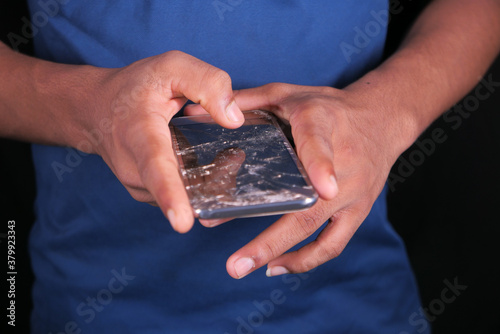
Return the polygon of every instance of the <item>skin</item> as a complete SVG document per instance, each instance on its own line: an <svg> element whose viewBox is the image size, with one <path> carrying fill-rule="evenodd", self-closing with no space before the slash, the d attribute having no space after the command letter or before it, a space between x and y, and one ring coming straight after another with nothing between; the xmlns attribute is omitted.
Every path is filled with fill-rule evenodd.
<svg viewBox="0 0 500 334"><path fill-rule="evenodd" d="M227 270L233 278L241 278L267 263L267 276L308 271L338 256L366 217L384 186L391 168L401 153L411 145L430 123L468 92L478 81L500 50L500 1L442 1L433 2L416 22L400 49L382 65L342 90L326 87L309 87L275 83L261 87L235 92L236 103L243 109L268 109L290 123L298 154L322 200L308 211L285 215L228 259ZM315 240L295 252L285 252L317 231L327 220L328 223ZM203 114L203 107L192 106L187 109L187 114ZM215 226L222 222L200 221L206 226ZM335 177L337 186L330 182L331 175Z"/></svg>
<svg viewBox="0 0 500 334"><path fill-rule="evenodd" d="M0 95L1 125L0 136L40 143L71 146L86 152L100 155L134 199L160 207L176 231L184 233L190 230L194 222L193 214L182 182L178 174L177 162L174 156L168 124L171 118L189 99L203 106L219 124L228 128L238 128L243 122L243 115L234 101L230 78L227 73L180 51L173 51L141 60L123 68L113 69L56 64L16 54L0 43L0 81L3 85ZM102 134L102 140L91 142L85 137L85 132ZM25 98L12 98L16 94Z"/></svg>
<svg viewBox="0 0 500 334"><path fill-rule="evenodd" d="M500 0L435 0L418 19L399 50L383 64L343 90L326 87L310 87L275 83L251 89L232 92L230 77L223 71L179 51L171 51L161 55L141 60L123 68L112 69L56 64L20 55L0 44L0 136L41 143L72 146L88 153L99 154L134 198L160 207L176 231L184 233L192 227L194 220L171 147L168 121L189 99L200 105L187 108L187 112L193 114L207 112L222 126L234 129L243 123L242 109L268 109L290 123L299 156L322 199L309 211L285 215L229 258L226 271L234 278L240 278L267 264L267 276L307 271L339 255L367 215L383 187L391 167L402 152L411 145L428 125L476 84L500 50ZM325 221L329 221L316 240L294 252L286 251L318 230ZM89 142L84 131L101 133L100 140ZM201 221L205 226L214 226L223 222Z"/></svg>

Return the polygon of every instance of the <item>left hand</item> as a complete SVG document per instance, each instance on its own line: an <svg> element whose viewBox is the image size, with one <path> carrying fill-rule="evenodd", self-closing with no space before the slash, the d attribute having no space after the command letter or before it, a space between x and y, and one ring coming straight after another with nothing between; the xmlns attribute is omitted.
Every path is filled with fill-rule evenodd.
<svg viewBox="0 0 500 334"><path fill-rule="evenodd" d="M273 276L288 273L298 273L310 270L338 256L368 214L374 202L381 192L391 167L400 153L397 149L386 121L390 119L383 108L378 109L375 103L355 89L340 90L328 87L312 87L276 83L235 92L235 100L241 110L262 109L270 111L290 124L298 155L321 199L308 211L286 214L246 245L233 254L227 261L227 271L233 278L241 278L263 265L268 265L267 276ZM316 232L327 220L329 222L314 241L294 252L284 253ZM187 115L204 112L200 106L191 106L186 111ZM200 221L204 226L214 226L224 221Z"/></svg>

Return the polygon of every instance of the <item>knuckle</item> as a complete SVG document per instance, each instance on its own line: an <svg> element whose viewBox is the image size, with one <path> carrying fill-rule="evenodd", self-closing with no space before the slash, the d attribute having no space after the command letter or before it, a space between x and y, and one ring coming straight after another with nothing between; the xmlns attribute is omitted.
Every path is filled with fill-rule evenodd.
<svg viewBox="0 0 500 334"><path fill-rule="evenodd" d="M181 62L186 61L186 59L192 57L181 51L177 50L171 50L164 53L157 58L162 62L171 62L174 64L178 63L176 62Z"/></svg>
<svg viewBox="0 0 500 334"><path fill-rule="evenodd" d="M205 75L210 83L218 89L231 89L231 79L228 73L218 68L212 66L208 66Z"/></svg>
<svg viewBox="0 0 500 334"><path fill-rule="evenodd" d="M141 189L145 188L140 177L137 173L129 169L125 168L121 168L116 171L116 176L125 187L130 190L131 189L138 190L136 189Z"/></svg>
<svg viewBox="0 0 500 334"><path fill-rule="evenodd" d="M278 244L274 240L272 241L267 241L263 242L262 247L262 255L255 259L258 260L264 262L262 263L267 262L279 256L283 252L280 252Z"/></svg>
<svg viewBox="0 0 500 334"><path fill-rule="evenodd" d="M154 202L154 198L153 197L150 193L146 191L138 190L131 189L127 187L127 189L133 199L139 202L149 203Z"/></svg>
<svg viewBox="0 0 500 334"><path fill-rule="evenodd" d="M203 84L208 89L200 89L199 96L199 102L202 106L206 107L210 110L210 105L214 106L213 104L218 102L222 102L224 104L228 104L232 98L232 82L230 77L228 73L222 70L212 66L207 66L202 76L202 80ZM206 83L210 83L207 86Z"/></svg>
<svg viewBox="0 0 500 334"><path fill-rule="evenodd" d="M285 97L287 92L289 88L288 84L273 82L275 83L270 83L263 86L263 88L267 95L271 97L280 99L283 97Z"/></svg>
<svg viewBox="0 0 500 334"><path fill-rule="evenodd" d="M307 272L315 268L319 265L317 260L312 258L306 258L301 264L300 269L299 267L300 272Z"/></svg>
<svg viewBox="0 0 500 334"><path fill-rule="evenodd" d="M298 233L302 236L308 236L312 234L317 230L318 226L321 222L321 218L317 212L313 210L308 210L310 211L299 212L292 216L294 220L293 225Z"/></svg>
<svg viewBox="0 0 500 334"><path fill-rule="evenodd" d="M174 57L183 56L187 54L179 50L171 50L166 52L163 54L171 57Z"/></svg>
<svg viewBox="0 0 500 334"><path fill-rule="evenodd" d="M311 271L321 264L321 263L316 257L312 256L309 256L305 257L300 260L294 262L293 264L290 268L292 273L304 273L310 271Z"/></svg>
<svg viewBox="0 0 500 334"><path fill-rule="evenodd" d="M329 86L320 86L318 87L317 87L319 94L320 94L324 96L333 96L337 95L343 91Z"/></svg>
<svg viewBox="0 0 500 334"><path fill-rule="evenodd" d="M344 248L341 246L337 244L332 244L330 243L326 244L320 243L318 246L318 258L323 259L324 259L325 262L334 258L338 257L342 252Z"/></svg>
<svg viewBox="0 0 500 334"><path fill-rule="evenodd" d="M268 92L272 94L275 93L281 93L283 89L282 90L283 84L278 83L274 82L275 83L271 83L264 85L264 86Z"/></svg>

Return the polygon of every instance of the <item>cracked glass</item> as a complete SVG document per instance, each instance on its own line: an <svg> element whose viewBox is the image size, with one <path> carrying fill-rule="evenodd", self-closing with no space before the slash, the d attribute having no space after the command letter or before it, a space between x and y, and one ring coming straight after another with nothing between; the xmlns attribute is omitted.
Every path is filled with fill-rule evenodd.
<svg viewBox="0 0 500 334"><path fill-rule="evenodd" d="M172 119L170 126L174 150L178 160L180 173L196 217L204 219L230 218L279 214L306 209L314 204L318 197L296 155L274 116L266 111L245 111L245 122L239 129L226 129L215 123L209 115L180 117Z"/></svg>

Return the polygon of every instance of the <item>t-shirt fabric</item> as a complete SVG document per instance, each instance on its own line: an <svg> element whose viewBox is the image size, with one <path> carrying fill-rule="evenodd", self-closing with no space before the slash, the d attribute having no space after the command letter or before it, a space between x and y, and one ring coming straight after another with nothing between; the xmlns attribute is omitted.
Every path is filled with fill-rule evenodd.
<svg viewBox="0 0 500 334"><path fill-rule="evenodd" d="M32 320L32 333L384 333L421 333L428 329L425 321L417 322L414 315L420 308L416 286L402 242L386 219L385 191L380 195L367 218L340 256L308 273L267 278L264 267L240 280L232 279L225 270L226 259L280 217L238 219L210 230L197 223L189 233L181 235L173 231L159 209L133 199L99 156L86 154L71 148L33 145L38 193L35 205L37 218L31 234L30 249L36 279L33 290L34 305ZM338 1L279 0L259 1L234 0L206 1L124 1L30 0L36 53L39 58L67 64L89 64L101 67L122 67L140 59L172 50L181 50L228 72L236 89L253 87L272 82L284 82L304 85L344 87L380 62L386 34L388 3L384 0Z"/></svg>

